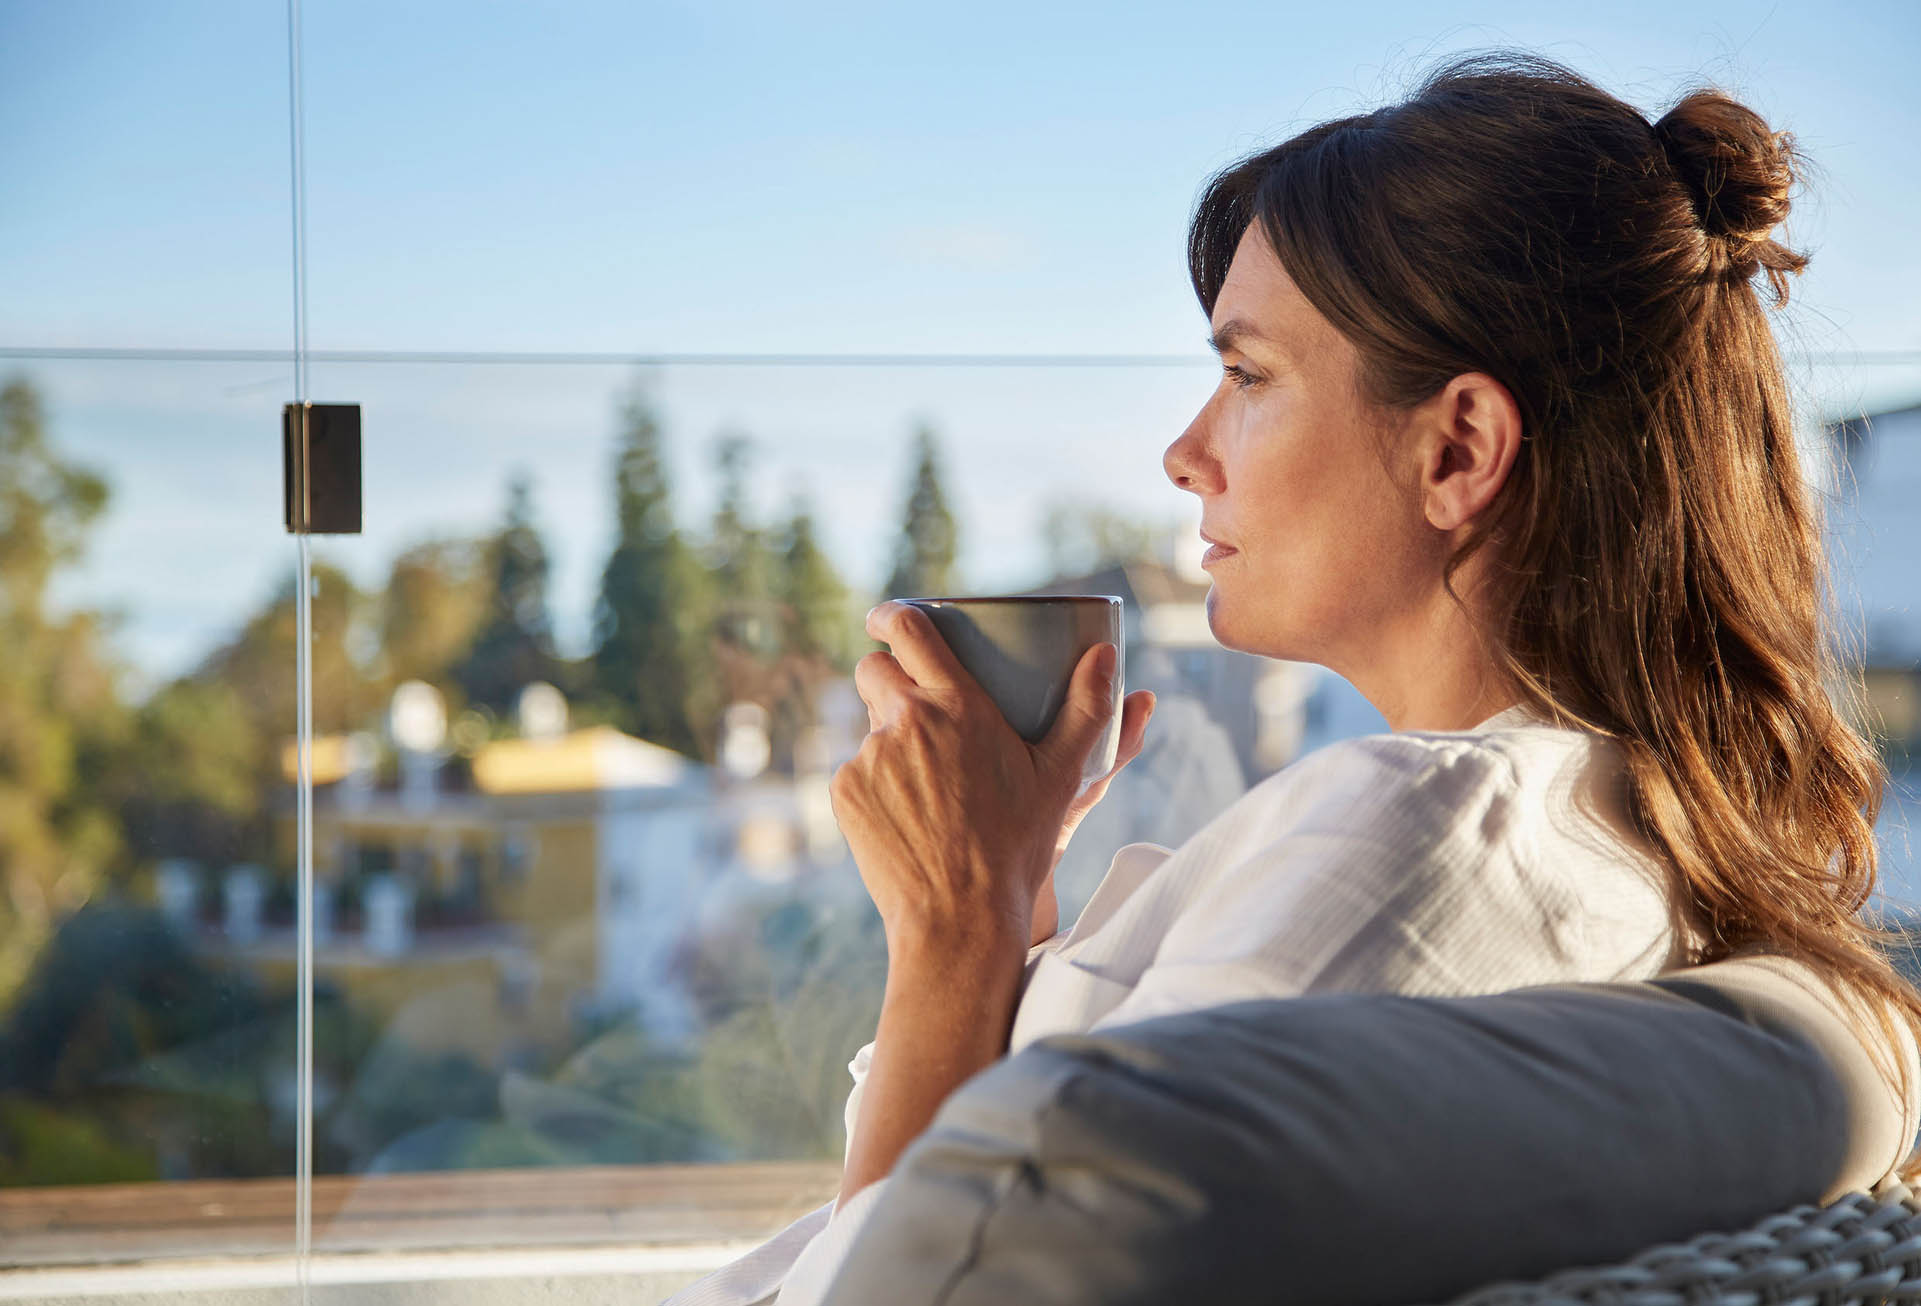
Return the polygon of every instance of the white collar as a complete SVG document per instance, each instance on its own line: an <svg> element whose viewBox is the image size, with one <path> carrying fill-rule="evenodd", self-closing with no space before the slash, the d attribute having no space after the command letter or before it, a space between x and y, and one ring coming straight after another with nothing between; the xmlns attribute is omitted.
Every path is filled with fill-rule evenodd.
<svg viewBox="0 0 1921 1306"><path fill-rule="evenodd" d="M1469 729L1468 733L1476 733L1528 724L1538 724L1539 720L1525 704L1516 703L1490 717Z"/></svg>

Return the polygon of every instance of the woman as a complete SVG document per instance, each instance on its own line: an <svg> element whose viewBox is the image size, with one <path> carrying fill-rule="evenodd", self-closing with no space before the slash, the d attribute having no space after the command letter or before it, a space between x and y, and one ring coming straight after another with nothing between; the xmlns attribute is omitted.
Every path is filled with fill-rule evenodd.
<svg viewBox="0 0 1921 1306"><path fill-rule="evenodd" d="M1820 540L1797 460L1781 364L1754 280L1763 273L1778 308L1807 258L1775 242L1799 160L1790 137L1711 89L1688 94L1655 123L1557 63L1497 54L1452 61L1401 104L1313 128L1216 176L1200 198L1189 236L1189 266L1225 375L1163 460L1167 476L1203 504L1212 631L1224 646L1330 666L1377 705L1394 732L1332 745L1258 784L1178 850L1129 844L1070 931L1057 935L1050 867L1110 776L1076 793L1077 770L1101 729L1111 649L1090 651L1050 738L1030 747L1010 731L914 608L883 603L868 630L891 646L856 669L873 730L831 787L836 815L886 927L890 968L876 1040L856 1056L840 1199L677 1299L688 1303L816 1300L896 1159L963 1079L1032 1038L1246 998L1336 989L1460 995L1548 982L1635 979L1757 947L1788 951L1921 1026L1921 1001L1892 971L1858 912L1872 887L1880 763L1827 697L1834 664L1820 622ZM1139 752L1153 698L1126 698L1118 769Z"/></svg>

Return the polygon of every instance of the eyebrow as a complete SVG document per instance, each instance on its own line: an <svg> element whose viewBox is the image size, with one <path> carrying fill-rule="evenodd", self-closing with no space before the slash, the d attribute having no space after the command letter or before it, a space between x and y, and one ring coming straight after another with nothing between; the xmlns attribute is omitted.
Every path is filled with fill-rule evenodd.
<svg viewBox="0 0 1921 1306"><path fill-rule="evenodd" d="M1211 333L1207 342L1217 354L1236 347L1238 342L1244 339L1258 340L1278 348L1278 343L1265 335L1244 319L1233 318Z"/></svg>

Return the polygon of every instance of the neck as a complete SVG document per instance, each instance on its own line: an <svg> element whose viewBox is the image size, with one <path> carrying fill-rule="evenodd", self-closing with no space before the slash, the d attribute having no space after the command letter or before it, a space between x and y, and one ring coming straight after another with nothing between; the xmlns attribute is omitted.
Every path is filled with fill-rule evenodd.
<svg viewBox="0 0 1921 1306"><path fill-rule="evenodd" d="M1518 702L1518 695L1505 682L1479 636L1473 616L1443 590L1405 617L1396 629L1378 632L1363 658L1346 667L1335 667L1383 714L1392 730L1460 730L1470 728ZM1473 589L1465 568L1459 578L1462 595L1472 595Z"/></svg>

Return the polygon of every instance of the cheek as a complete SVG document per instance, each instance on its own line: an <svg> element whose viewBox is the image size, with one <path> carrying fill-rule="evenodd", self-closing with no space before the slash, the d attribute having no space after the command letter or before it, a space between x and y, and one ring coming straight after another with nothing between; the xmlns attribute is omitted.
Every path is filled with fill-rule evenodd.
<svg viewBox="0 0 1921 1306"><path fill-rule="evenodd" d="M1334 440L1302 440L1277 447L1278 454L1247 474L1250 570L1259 578L1248 588L1268 597L1268 616L1279 639L1295 649L1318 644L1323 639L1340 640L1343 628L1393 604L1392 592L1398 592L1403 533L1399 505L1372 451L1351 443L1366 437L1350 433Z"/></svg>

